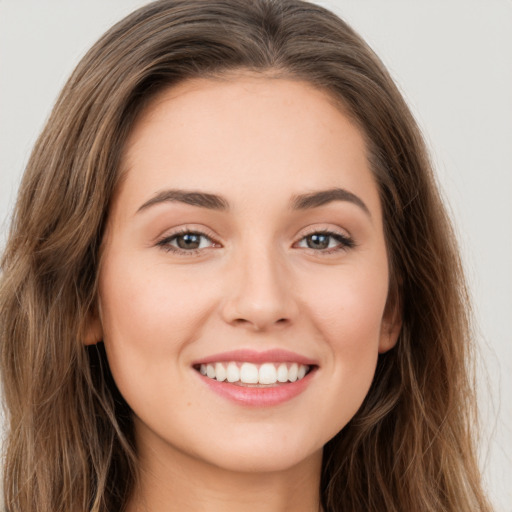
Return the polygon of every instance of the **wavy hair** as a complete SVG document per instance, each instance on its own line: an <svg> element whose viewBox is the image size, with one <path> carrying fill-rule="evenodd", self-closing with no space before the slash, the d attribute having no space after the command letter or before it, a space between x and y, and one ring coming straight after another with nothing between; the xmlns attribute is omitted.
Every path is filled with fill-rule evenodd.
<svg viewBox="0 0 512 512"><path fill-rule="evenodd" d="M1 267L0 302L0 361L8 427L4 455L4 501L7 512L123 511L137 480L137 462L130 411L113 382L102 346L85 347L83 341L88 320L95 310L100 247L111 198L121 177L118 171L123 145L137 116L151 98L162 89L195 77L220 77L232 71L245 70L307 81L340 103L365 136L369 162L379 187L391 273L389 304L401 310L403 326L396 348L379 356L375 378L363 405L348 425L325 446L321 482L322 505L327 512L490 511L481 486L474 445L476 409L471 367L472 346L468 298L454 234L438 191L422 136L400 93L376 55L346 23L324 8L298 0L160 0L141 8L111 28L83 58L65 86L32 153L23 178Z"/></svg>

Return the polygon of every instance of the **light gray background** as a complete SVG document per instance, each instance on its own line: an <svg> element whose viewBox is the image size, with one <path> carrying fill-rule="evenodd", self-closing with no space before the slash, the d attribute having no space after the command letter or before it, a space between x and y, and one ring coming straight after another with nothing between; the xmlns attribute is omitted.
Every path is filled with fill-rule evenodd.
<svg viewBox="0 0 512 512"><path fill-rule="evenodd" d="M492 499L500 512L512 511L512 321L512 0L327 0L317 2L334 10L362 34L384 61L398 83L423 129L431 150L441 184L457 227L472 291L479 330L480 360L480 402L483 418L481 462ZM18 183L31 148L61 87L80 57L109 26L135 8L145 4L144 0L0 0L0 249L4 244L9 214L14 202Z"/></svg>

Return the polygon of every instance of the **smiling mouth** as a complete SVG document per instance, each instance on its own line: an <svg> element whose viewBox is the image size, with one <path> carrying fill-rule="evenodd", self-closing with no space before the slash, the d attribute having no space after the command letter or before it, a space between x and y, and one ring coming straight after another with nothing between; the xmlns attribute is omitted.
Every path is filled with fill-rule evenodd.
<svg viewBox="0 0 512 512"><path fill-rule="evenodd" d="M249 387L264 387L273 386L296 382L304 378L314 368L310 365L306 365L293 362L267 362L260 364L255 364L248 362L239 362L231 361L229 362L216 362L212 363L195 365L193 368L207 378L220 382L225 382L240 386Z"/></svg>

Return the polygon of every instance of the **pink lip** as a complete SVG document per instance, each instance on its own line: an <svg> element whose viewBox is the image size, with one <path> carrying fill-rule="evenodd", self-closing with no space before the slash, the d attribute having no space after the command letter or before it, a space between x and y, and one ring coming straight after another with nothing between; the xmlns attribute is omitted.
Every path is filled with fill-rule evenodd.
<svg viewBox="0 0 512 512"><path fill-rule="evenodd" d="M240 362L250 362L256 364L261 364L267 362L296 362L300 364L311 366L318 366L317 362L301 355L290 351L279 349L273 349L260 352L246 349L236 350L215 354L193 362L192 366L217 362L227 362L231 361Z"/></svg>
<svg viewBox="0 0 512 512"><path fill-rule="evenodd" d="M267 387L249 387L241 386L226 382L220 382L202 375L197 371L198 377L214 392L223 397L242 405L256 407L269 407L278 405L288 401L300 394L306 389L317 370L313 368L305 377L298 381Z"/></svg>
<svg viewBox="0 0 512 512"><path fill-rule="evenodd" d="M226 381L222 382L204 376L197 372L197 376L213 391L223 397L242 405L257 407L268 407L278 405L288 401L300 394L305 390L313 378L319 362L293 352L280 349L274 349L258 352L247 348L214 354L193 362L192 366L196 368L202 364L221 362L248 362L256 364L261 364L267 362L294 362L312 367L311 371L303 378L294 382L282 383L267 387L253 387L237 385Z"/></svg>

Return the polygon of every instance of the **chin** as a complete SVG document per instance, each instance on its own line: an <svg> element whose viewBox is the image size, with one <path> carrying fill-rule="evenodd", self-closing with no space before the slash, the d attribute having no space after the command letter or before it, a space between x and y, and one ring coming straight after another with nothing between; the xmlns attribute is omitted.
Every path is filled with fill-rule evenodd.
<svg viewBox="0 0 512 512"><path fill-rule="evenodd" d="M282 433L274 433L267 436L257 435L248 434L242 438L232 438L225 442L221 441L215 444L215 450L207 455L202 457L210 459L210 463L228 471L237 472L267 473L282 472L293 468L305 462L315 458L321 459L324 444L317 445L312 443L312 439L289 436Z"/></svg>
<svg viewBox="0 0 512 512"><path fill-rule="evenodd" d="M234 451L224 455L221 460L216 462L218 467L227 471L239 473L280 473L285 472L294 468L317 457L321 460L322 452L322 448L318 449L312 453L304 453L293 448L288 448L275 452L259 449L256 446L251 453Z"/></svg>

